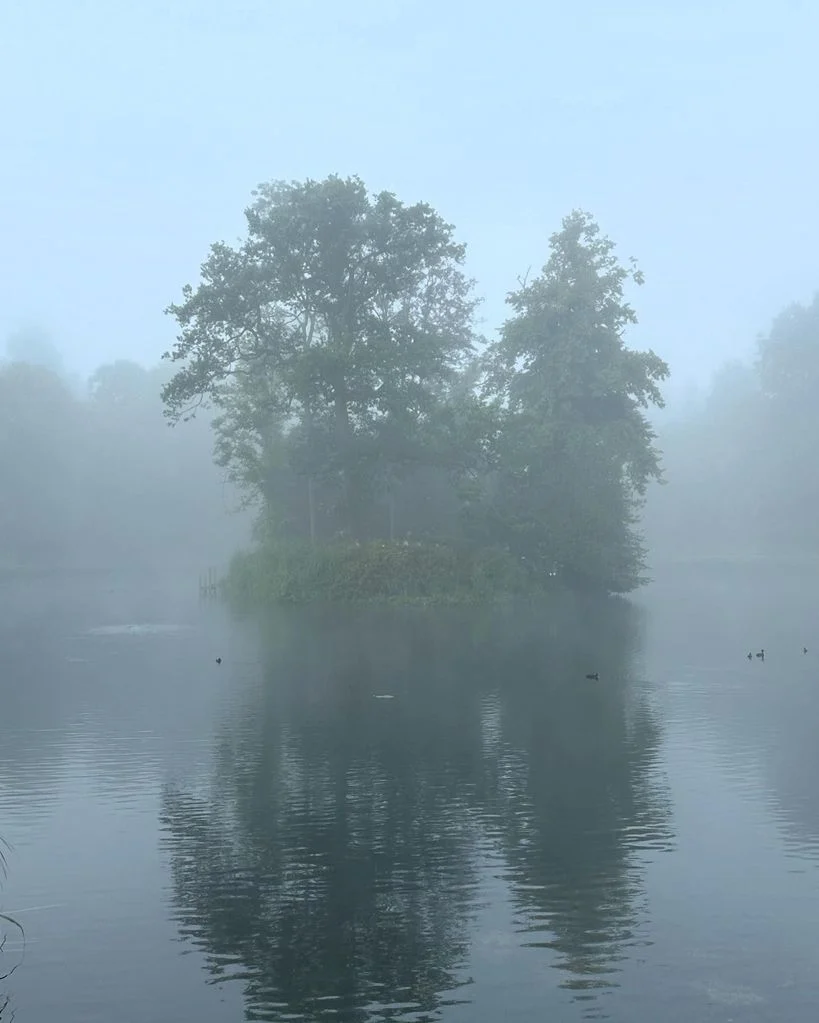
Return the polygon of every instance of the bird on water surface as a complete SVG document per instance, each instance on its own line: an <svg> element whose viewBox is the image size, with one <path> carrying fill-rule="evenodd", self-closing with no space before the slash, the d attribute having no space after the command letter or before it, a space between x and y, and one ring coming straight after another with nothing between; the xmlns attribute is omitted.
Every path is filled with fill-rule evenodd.
<svg viewBox="0 0 819 1023"><path fill-rule="evenodd" d="M765 657L765 652L763 647L756 655L757 658L760 659L764 661Z"/></svg>
<svg viewBox="0 0 819 1023"><path fill-rule="evenodd" d="M585 675L586 679L591 680L599 680L599 673L595 672L596 673L589 673Z"/></svg>
<svg viewBox="0 0 819 1023"><path fill-rule="evenodd" d="M218 666L219 665L222 663L222 659L220 656L216 658L216 662Z"/></svg>

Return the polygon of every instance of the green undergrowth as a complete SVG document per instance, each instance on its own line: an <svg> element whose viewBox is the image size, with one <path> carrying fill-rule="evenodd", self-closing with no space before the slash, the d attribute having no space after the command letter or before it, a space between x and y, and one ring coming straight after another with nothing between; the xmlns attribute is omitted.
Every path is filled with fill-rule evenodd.
<svg viewBox="0 0 819 1023"><path fill-rule="evenodd" d="M476 549L434 542L376 542L360 543L340 543L313 547L309 544L267 543L233 557L223 585L227 598L241 604L380 603L425 604L474 604L534 593L532 583L524 570L508 552L495 548Z"/></svg>

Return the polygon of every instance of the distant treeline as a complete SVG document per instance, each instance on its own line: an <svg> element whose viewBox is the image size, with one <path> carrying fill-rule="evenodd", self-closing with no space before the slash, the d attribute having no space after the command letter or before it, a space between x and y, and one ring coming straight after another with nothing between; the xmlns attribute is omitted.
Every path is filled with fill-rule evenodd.
<svg viewBox="0 0 819 1023"><path fill-rule="evenodd" d="M660 474L659 459L645 409L663 404L659 386L669 371L657 354L626 348L625 331L637 320L624 292L643 280L633 263L623 266L589 214L573 211L550 240L546 266L507 297L512 313L492 343L477 334L473 283L463 273L465 249L447 223L426 204L406 205L387 192L371 196L358 178L261 185L246 213L247 238L238 248L216 243L202 266L201 279L169 310L180 326L178 341L169 356L176 371L162 393L171 417L184 419L203 401L215 409L216 460L260 509L260 541L273 549L293 541L301 552L343 545L345 578L351 578L350 551L359 544L370 552L354 574L357 580L379 571L384 591L401 592L397 580L383 579L385 561L371 542L435 541L457 552L458 571L486 579L484 551L497 550L536 581L555 577L573 586L625 593L640 583L645 559L637 524L645 487ZM326 579L326 567L304 553L303 579ZM427 555L414 556L414 571Z"/></svg>
<svg viewBox="0 0 819 1023"><path fill-rule="evenodd" d="M645 520L648 539L656 560L694 556L802 558L819 554L819 300L818 296L808 305L792 304L774 320L768 332L758 339L753 358L729 363L716 375L708 392L673 421L662 427L659 439L668 485L651 490Z"/></svg>
<svg viewBox="0 0 819 1023"><path fill-rule="evenodd" d="M0 363L0 569L113 568L159 566L171 562L203 565L226 558L247 533L229 512L238 502L232 487L223 484L223 473L212 463L212 437L206 422L188 429L171 429L163 414L160 392L170 375L165 365L149 370L128 361L101 366L84 386L66 378L36 333L30 345L18 336L8 348L11 359Z"/></svg>

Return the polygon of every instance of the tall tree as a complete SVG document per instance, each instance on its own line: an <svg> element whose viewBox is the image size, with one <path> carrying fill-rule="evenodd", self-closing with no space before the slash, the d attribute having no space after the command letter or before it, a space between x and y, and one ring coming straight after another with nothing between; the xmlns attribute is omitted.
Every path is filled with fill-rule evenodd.
<svg viewBox="0 0 819 1023"><path fill-rule="evenodd" d="M819 388L819 297L818 293L809 305L792 304L776 317L767 334L759 339L757 366L760 392L757 411L759 429L755 434L756 443L747 440L749 471L757 480L761 474L766 480L764 496L757 485L755 501L759 507L763 545L781 552L787 550L816 550L819 545L819 529L816 522L815 508L819 497L819 472L816 468L816 449L819 438L819 411L815 397Z"/></svg>
<svg viewBox="0 0 819 1023"><path fill-rule="evenodd" d="M293 424L300 424L308 445L320 445L302 464L339 478L346 526L351 533L360 533L367 495L378 482L385 445L377 443L387 430L411 440L434 408L437 388L455 372L462 358L472 349L474 298L462 270L465 248L453 240L453 229L425 203L406 206L388 192L370 196L360 179L331 176L325 180L262 185L245 214L249 234L239 249L216 243L203 266L199 286L184 288L182 302L168 308L182 330L168 358L182 365L162 393L170 417L176 421L204 400L225 401L224 384L237 373L274 375ZM406 449L391 445L394 468L409 457Z"/></svg>
<svg viewBox="0 0 819 1023"><path fill-rule="evenodd" d="M64 368L62 355L47 331L37 325L29 325L13 331L6 339L6 353L9 361L46 368L59 376L63 376Z"/></svg>
<svg viewBox="0 0 819 1023"><path fill-rule="evenodd" d="M626 591L639 584L644 555L636 528L636 513L648 482L661 473L653 432L643 410L664 403L658 384L668 375L668 367L653 351L637 352L625 347L624 332L637 318L624 293L627 283L642 284L642 274L634 265L623 267L614 254L614 246L588 214L576 210L563 220L562 230L550 238L551 255L539 276L507 297L514 313L487 354L487 391L494 397L503 423L498 442L498 469L487 497L488 524L539 571L555 571L574 583L601 585L612 591Z"/></svg>
<svg viewBox="0 0 819 1023"><path fill-rule="evenodd" d="M259 535L301 532L300 526L307 520L311 540L316 536L314 499L313 495L316 466L300 464L302 433L289 414L287 397L279 377L261 367L260 371L237 373L215 399L219 412L212 424L215 434L215 463L225 469L228 479L239 488L244 508L262 506L257 525Z"/></svg>
<svg viewBox="0 0 819 1023"><path fill-rule="evenodd" d="M70 548L72 531L80 517L78 478L84 439L80 410L65 383L56 372L43 366L22 362L14 362L0 368L0 528L0 564L58 564Z"/></svg>
<svg viewBox="0 0 819 1023"><path fill-rule="evenodd" d="M802 405L813 402L819 380L819 292L808 306L793 302L775 318L767 334L759 338L757 367L763 392L783 407L795 401Z"/></svg>

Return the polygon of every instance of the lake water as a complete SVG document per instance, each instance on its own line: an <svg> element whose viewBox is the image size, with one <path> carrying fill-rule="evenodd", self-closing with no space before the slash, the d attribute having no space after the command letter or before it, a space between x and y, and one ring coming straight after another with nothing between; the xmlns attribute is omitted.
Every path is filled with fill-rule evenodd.
<svg viewBox="0 0 819 1023"><path fill-rule="evenodd" d="M52 579L6 584L0 593L0 833L10 843L0 908L24 924L25 942L10 924L0 956L2 1023L106 1023L251 1020L462 1021L606 1019L631 1023L813 1019L819 1010L819 613L812 581L799 573L725 567L670 570L633 602L575 602L550 610L469 611L287 612L258 621L234 619L220 603L200 600L189 580ZM744 657L763 645L765 661Z"/></svg>

